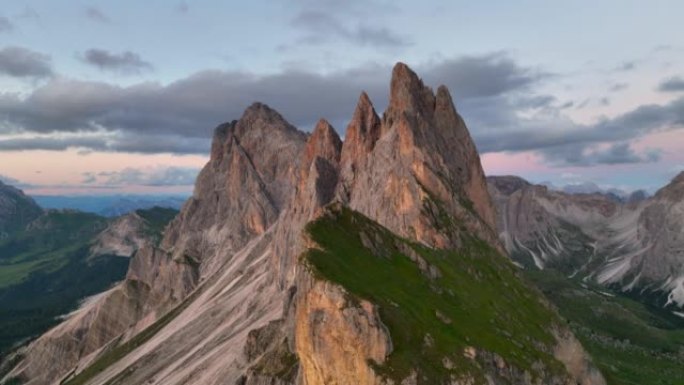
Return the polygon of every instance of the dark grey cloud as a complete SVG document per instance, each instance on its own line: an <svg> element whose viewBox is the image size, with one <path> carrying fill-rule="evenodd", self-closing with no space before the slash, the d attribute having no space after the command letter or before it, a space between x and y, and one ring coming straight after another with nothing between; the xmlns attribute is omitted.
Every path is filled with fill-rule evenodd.
<svg viewBox="0 0 684 385"><path fill-rule="evenodd" d="M158 153L197 154L207 154L210 146L210 138L191 138L170 134L148 135L132 133L121 133L115 136L107 135L100 137L89 135L74 135L67 138L47 135L43 136L12 138L0 138L0 151L19 151L42 150L61 151L69 149L82 149L78 154L85 155L93 151L110 152L145 153L151 154Z"/></svg>
<svg viewBox="0 0 684 385"><path fill-rule="evenodd" d="M496 96L512 90L520 91L528 90L530 86L548 78L552 74L520 66L504 53L495 53L477 56L467 56L452 60L446 60L429 67L423 76L430 84L448 84L457 98L471 98Z"/></svg>
<svg viewBox="0 0 684 385"><path fill-rule="evenodd" d="M617 142L604 147L576 143L571 145L563 145L545 149L542 152L547 160L554 166L591 166L603 164L607 165L656 162L660 160L661 152L657 150L649 150L642 153L638 153L631 147L629 143L621 142Z"/></svg>
<svg viewBox="0 0 684 385"><path fill-rule="evenodd" d="M343 134L362 89L367 91L379 112L387 105L390 65L367 65L349 70L324 75L293 69L265 76L242 72L218 71L203 71L169 84L145 83L124 87L103 83L54 78L39 87L26 97L0 93L0 133L33 133L36 137L0 137L0 150L41 148L58 149L77 147L85 150L151 153L163 152L207 154L212 128L223 122L239 118L245 108L255 101L261 101L281 112L286 119L303 129L308 129L321 117L327 118ZM550 95L535 93L537 87L554 76L535 69L521 66L503 53L456 58L414 67L430 86L446 84L452 92L459 111L464 117L481 152L511 151L536 151L555 165L580 165L649 162L657 160L658 152L638 153L629 146L630 141L650 133L683 127L684 123L684 97L663 105L645 105L619 116L589 125L576 124L561 112L572 104L560 102Z"/></svg>
<svg viewBox="0 0 684 385"><path fill-rule="evenodd" d="M304 36L300 39L299 43L316 44L322 44L334 39L338 39L345 40L358 45L385 48L397 48L407 46L411 44L407 37L399 35L385 27L378 27L361 23L353 26L348 26L344 23L334 14L326 11L314 10L305 10L296 15L292 22L293 26L304 31Z"/></svg>
<svg viewBox="0 0 684 385"><path fill-rule="evenodd" d="M475 128L473 134L479 149L484 152L505 151L536 151L556 165L571 165L584 166L588 165L645 162L657 161L660 157L657 149L638 154L625 144L629 141L652 133L684 127L684 96L664 105L644 105L611 119L606 118L593 125L580 125L558 116L546 118L544 117L504 119L500 122L479 123L487 130L479 130ZM469 120L469 126L476 127L482 111ZM600 143L613 143L608 150L595 147ZM508 110L503 106L502 111ZM499 110L494 112L500 115Z"/></svg>
<svg viewBox="0 0 684 385"><path fill-rule="evenodd" d="M14 46L9 46L0 50L0 75L23 78L39 78L48 77L53 74L50 57L47 55L30 50L22 47Z"/></svg>
<svg viewBox="0 0 684 385"><path fill-rule="evenodd" d="M105 24L107 24L111 22L111 20L104 12L99 9L95 7L90 6L85 8L84 11L85 16L89 19L93 21Z"/></svg>
<svg viewBox="0 0 684 385"><path fill-rule="evenodd" d="M7 18L3 16L0 16L0 33L2 33L11 32L14 28L14 26L12 22Z"/></svg>
<svg viewBox="0 0 684 385"><path fill-rule="evenodd" d="M101 70L112 71L125 74L137 74L152 69L152 65L148 62L144 60L137 54L133 52L127 51L119 53L113 53L106 50L93 48L86 51L82 56L83 61L100 69Z"/></svg>
<svg viewBox="0 0 684 385"><path fill-rule="evenodd" d="M112 172L88 173L83 174L83 183L90 184L97 183L104 186L126 186L131 185L154 186L190 186L194 185L197 175L201 171L197 168L169 167L164 167L160 168L150 169L129 168L119 171Z"/></svg>
<svg viewBox="0 0 684 385"><path fill-rule="evenodd" d="M662 92L679 92L684 91L684 79L678 76L676 76L664 80L658 85L658 90Z"/></svg>
<svg viewBox="0 0 684 385"><path fill-rule="evenodd" d="M367 90L380 110L386 105L391 68L387 66L367 66L326 76L292 69L279 74L262 76L239 72L207 71L198 73L165 86L154 83L142 83L127 87L120 87L105 83L56 78L37 88L25 98L12 94L0 94L0 133L23 132L49 133L54 132L95 132L101 130L131 134L159 135L207 139L215 125L225 121L238 118L246 107L254 101L262 101L282 112L286 118L301 127L307 127L323 116L336 123L341 130L352 113L360 91ZM442 79L449 85L463 81L463 86L452 87L460 100L494 97L526 87L537 79L526 71L497 56L488 55L478 59L470 58L450 60L435 66L426 66L420 73L426 74L426 79ZM140 145L156 146L155 140Z"/></svg>

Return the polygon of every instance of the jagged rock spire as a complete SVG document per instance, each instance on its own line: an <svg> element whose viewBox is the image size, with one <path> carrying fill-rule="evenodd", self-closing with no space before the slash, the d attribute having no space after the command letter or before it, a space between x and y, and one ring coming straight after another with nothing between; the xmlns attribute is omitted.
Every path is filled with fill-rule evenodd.
<svg viewBox="0 0 684 385"><path fill-rule="evenodd" d="M393 68L391 81L388 114L391 116L395 114L405 112L414 114L430 115L434 108L435 98L430 88L425 86L422 80L406 64L399 62Z"/></svg>

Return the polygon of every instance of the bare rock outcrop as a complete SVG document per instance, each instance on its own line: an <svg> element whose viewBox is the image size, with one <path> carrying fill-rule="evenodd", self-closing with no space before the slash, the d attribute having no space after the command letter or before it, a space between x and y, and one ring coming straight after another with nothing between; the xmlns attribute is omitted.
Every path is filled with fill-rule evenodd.
<svg viewBox="0 0 684 385"><path fill-rule="evenodd" d="M386 357L392 350L391 339L380 319L374 304L367 301L357 303L350 301L350 297L340 286L305 276L297 282L303 295L299 297L295 321L296 351L300 361L301 383L310 385L319 384L349 384L370 385L381 384L385 382L375 372L371 365L384 362Z"/></svg>
<svg viewBox="0 0 684 385"><path fill-rule="evenodd" d="M337 189L340 200L351 208L372 218L397 233L437 247L456 247L459 243L459 233L464 230L496 245L494 209L487 191L486 182L476 148L461 117L457 114L448 90L443 86L439 87L436 95L402 62L395 66L392 75L389 106L382 119L377 116L366 94L362 94L349 126L341 158L341 182ZM444 220L445 216L456 218L463 224L463 228Z"/></svg>
<svg viewBox="0 0 684 385"><path fill-rule="evenodd" d="M135 212L131 212L116 219L103 231L96 238L91 248L91 255L95 256L100 255L111 255L125 257L130 257L138 250L147 245L150 245L151 241L145 220Z"/></svg>

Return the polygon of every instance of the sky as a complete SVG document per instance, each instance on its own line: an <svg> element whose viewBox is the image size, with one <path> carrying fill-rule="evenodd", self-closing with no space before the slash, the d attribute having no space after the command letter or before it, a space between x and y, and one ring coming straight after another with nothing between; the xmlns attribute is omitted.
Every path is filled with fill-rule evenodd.
<svg viewBox="0 0 684 385"><path fill-rule="evenodd" d="M660 0L549 1L545 0L436 1L326 0L224 1L119 0L115 1L11 0L0 7L0 179L35 195L191 193L196 174L206 162L213 129L220 123L237 119L254 100L267 103L298 128L309 132L319 118L327 118L343 136L360 92L367 91L379 112L387 105L391 68L398 60L407 63L432 87L447 85L473 136L488 175L515 174L534 182L560 186L592 183L604 188L657 190L684 168L684 38L680 24L684 2Z"/></svg>

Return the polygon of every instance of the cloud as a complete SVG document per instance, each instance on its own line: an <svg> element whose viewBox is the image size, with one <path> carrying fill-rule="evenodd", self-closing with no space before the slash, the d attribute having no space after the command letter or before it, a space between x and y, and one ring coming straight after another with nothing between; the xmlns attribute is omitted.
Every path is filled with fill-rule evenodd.
<svg viewBox="0 0 684 385"><path fill-rule="evenodd" d="M618 92L626 89L630 86L626 83L615 83L609 87L609 91L612 92Z"/></svg>
<svg viewBox="0 0 684 385"><path fill-rule="evenodd" d="M212 128L223 122L240 118L244 109L256 100L267 103L295 125L303 129L309 128L321 117L328 119L343 134L362 89L368 93L379 112L386 107L391 68L384 65L371 64L323 75L291 68L275 74L261 76L247 72L209 70L200 72L166 85L148 82L125 86L55 77L25 96L0 92L0 151L43 148L58 149L77 147L84 150L153 153L162 152L207 154ZM593 124L577 124L562 112L570 106L536 90L556 75L521 65L502 52L482 55L460 57L413 66L429 85L446 84L452 92L458 110L464 117L481 153L535 151L554 165L582 165L651 162L658 160L658 151L637 152L628 145L635 139L656 132L679 128L684 125L684 97L662 105L644 105L613 118L605 118Z"/></svg>
<svg viewBox="0 0 684 385"><path fill-rule="evenodd" d="M97 178L95 174L91 172L87 172L82 174L83 178L81 183L86 184L92 184L97 182Z"/></svg>
<svg viewBox="0 0 684 385"><path fill-rule="evenodd" d="M634 61L627 61L622 63L614 69L617 71L630 71L636 69L636 62Z"/></svg>
<svg viewBox="0 0 684 385"><path fill-rule="evenodd" d="M101 49L88 49L83 55L81 59L86 63L97 67L102 70L112 71L125 74L137 74L143 71L152 69L152 65L148 62L144 61L138 54L128 51L118 53L114 53Z"/></svg>
<svg viewBox="0 0 684 385"><path fill-rule="evenodd" d="M35 187L35 185L29 183L23 182L17 179L7 176L0 174L0 182L13 187L20 189L27 189Z"/></svg>
<svg viewBox="0 0 684 385"><path fill-rule="evenodd" d="M545 149L543 153L546 159L551 162L553 166L565 167L566 166L583 167L599 165L631 164L636 163L648 163L660 161L661 152L657 150L648 150L643 153L638 153L631 147L629 143L619 142L606 146L577 144L561 146Z"/></svg>
<svg viewBox="0 0 684 385"><path fill-rule="evenodd" d="M195 168L167 167L143 168L127 168L120 171L92 173L83 173L83 183L88 184L98 183L100 185L113 187L116 186L128 186L132 185L145 186L190 186L194 185L196 177L200 170Z"/></svg>
<svg viewBox="0 0 684 385"><path fill-rule="evenodd" d="M601 151L588 152L592 157L589 162L584 162L580 159L591 146L600 143L622 143L652 133L684 127L684 97L662 105L644 105L610 119L605 118L595 124L583 125L577 124L561 115L539 115L527 118L506 115L497 122L492 119L512 110L504 105L498 109L492 109L494 116L487 117L484 111L478 113L469 123L469 127L479 127L472 122L477 122L488 130L474 130L474 134L479 149L484 152L507 151L511 152L524 151L537 151L560 164L605 163L614 164L618 158L630 163L640 159L644 161L654 161L654 156L629 157L621 146L615 147L612 159L607 154L601 155ZM488 119L482 119L483 115Z"/></svg>
<svg viewBox="0 0 684 385"><path fill-rule="evenodd" d="M37 78L50 77L53 73L50 56L30 50L22 47L14 46L10 46L0 50L0 73L8 76L22 78L28 77Z"/></svg>
<svg viewBox="0 0 684 385"><path fill-rule="evenodd" d="M680 77L676 76L664 80L658 85L658 90L662 92L679 92L684 91L684 79Z"/></svg>
<svg viewBox="0 0 684 385"><path fill-rule="evenodd" d="M37 88L26 97L8 93L0 94L0 134L23 132L46 134L58 132L115 132L120 134L119 144L127 134L134 137L127 147L134 146L159 149L161 143L169 145L168 141L151 139L155 135L159 138L180 137L194 145L193 138L209 139L212 128L223 122L239 118L245 108L255 101L262 101L281 111L288 120L301 127L314 124L322 115L343 129L352 113L360 92L365 89L381 109L387 102L387 91L391 67L374 65L326 75L294 70L288 70L278 74L263 76L240 72L204 71L167 85L144 83L123 87L100 82L81 81L63 78L55 78ZM487 55L479 58L471 57L450 60L420 69L427 79L443 79L449 86L454 82L463 84L452 88L461 100L495 97L526 87L539 79L533 72L519 67L499 55ZM26 142L26 139L4 141L4 147ZM57 141L50 146L68 144ZM139 140L142 134L148 136L147 140ZM93 143L88 146L104 147Z"/></svg>
<svg viewBox="0 0 684 385"><path fill-rule="evenodd" d="M84 9L84 13L87 18L93 21L100 23L106 24L111 23L111 19L103 12L97 8L90 6L92 7L87 7Z"/></svg>
<svg viewBox="0 0 684 385"><path fill-rule="evenodd" d="M457 98L477 98L497 96L513 90L519 91L528 90L530 86L551 76L550 74L523 67L517 64L503 52L499 52L476 56L465 56L450 60L445 60L428 67L422 76L431 84L447 84Z"/></svg>
<svg viewBox="0 0 684 385"><path fill-rule="evenodd" d="M3 16L0 16L0 33L4 33L13 31L14 30L14 26L9 19Z"/></svg>
<svg viewBox="0 0 684 385"><path fill-rule="evenodd" d="M377 27L364 24L359 24L351 27L347 26L334 15L326 11L314 10L305 10L295 16L291 24L305 32L304 36L300 39L300 43L319 45L334 39L344 40L358 45L385 48L396 48L408 46L411 44L406 37L399 35L384 27Z"/></svg>
<svg viewBox="0 0 684 385"><path fill-rule="evenodd" d="M30 137L14 138L0 138L0 151L23 151L38 150L61 151L69 149L81 149L80 154L85 155L92 151L111 152L144 153L152 154L159 153L194 154L207 154L210 146L210 138L191 138L170 134L150 135L118 132L113 135L105 134L98 136L76 133L65 137L61 135L39 135Z"/></svg>

